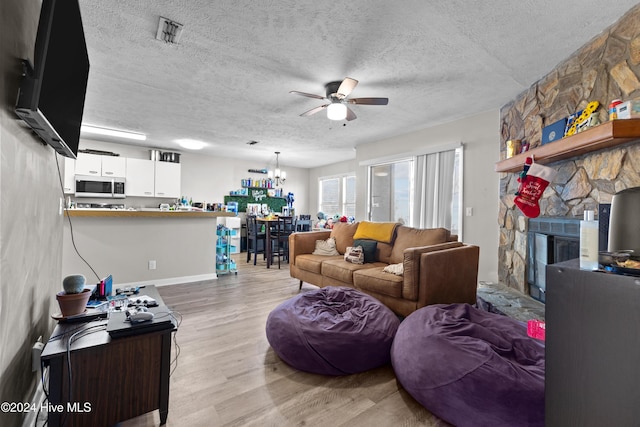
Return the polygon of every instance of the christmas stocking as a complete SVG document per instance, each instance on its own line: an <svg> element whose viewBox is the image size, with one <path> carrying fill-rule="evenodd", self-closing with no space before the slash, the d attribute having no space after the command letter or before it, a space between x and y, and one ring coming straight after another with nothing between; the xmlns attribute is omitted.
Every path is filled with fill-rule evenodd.
<svg viewBox="0 0 640 427"><path fill-rule="evenodd" d="M547 186L552 181L556 174L554 169L534 163L529 168L525 176L520 178L521 181L519 190L515 199L515 203L526 216L530 218L538 217L540 213L539 200Z"/></svg>

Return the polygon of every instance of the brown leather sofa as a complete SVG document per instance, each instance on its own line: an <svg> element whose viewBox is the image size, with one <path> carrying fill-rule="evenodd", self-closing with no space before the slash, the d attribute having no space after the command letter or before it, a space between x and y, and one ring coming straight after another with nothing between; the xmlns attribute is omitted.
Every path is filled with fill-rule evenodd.
<svg viewBox="0 0 640 427"><path fill-rule="evenodd" d="M355 288L378 299L399 315L406 316L417 309L430 304L445 303L476 303L477 276L479 257L479 247L458 242L457 237L444 228L428 229L418 229L399 225L395 226L389 242L377 242L374 263L354 264L343 260L346 247L352 246L359 223L351 224L337 223L332 230L293 233L289 238L290 252L290 276L300 280L300 288L304 282L320 287L331 286L345 286ZM318 240L324 240L334 236L339 255L326 256L313 254ZM400 263L403 267L403 275L398 275L382 271L387 265Z"/></svg>

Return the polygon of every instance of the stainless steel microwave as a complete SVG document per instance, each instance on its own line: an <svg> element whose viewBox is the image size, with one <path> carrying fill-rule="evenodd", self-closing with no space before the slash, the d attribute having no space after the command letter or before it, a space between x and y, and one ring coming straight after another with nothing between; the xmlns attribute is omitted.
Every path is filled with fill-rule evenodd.
<svg viewBox="0 0 640 427"><path fill-rule="evenodd" d="M75 197L108 198L125 198L125 177L106 177L98 176L76 175L75 178L76 182Z"/></svg>

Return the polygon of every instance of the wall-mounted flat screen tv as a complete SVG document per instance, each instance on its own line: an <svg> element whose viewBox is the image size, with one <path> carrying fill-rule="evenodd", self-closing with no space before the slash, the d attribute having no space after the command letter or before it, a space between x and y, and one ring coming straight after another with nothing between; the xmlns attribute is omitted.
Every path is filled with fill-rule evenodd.
<svg viewBox="0 0 640 427"><path fill-rule="evenodd" d="M77 154L89 71L89 61L78 0L43 0L35 43L33 68L26 65L16 104L16 113L48 144L61 154L75 159Z"/></svg>

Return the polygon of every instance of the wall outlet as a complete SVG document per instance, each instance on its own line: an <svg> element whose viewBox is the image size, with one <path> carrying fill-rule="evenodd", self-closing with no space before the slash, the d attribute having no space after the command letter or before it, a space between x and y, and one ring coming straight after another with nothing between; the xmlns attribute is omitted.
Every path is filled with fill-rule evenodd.
<svg viewBox="0 0 640 427"><path fill-rule="evenodd" d="M466 210L466 216L468 217L473 216L473 208L471 207L467 207Z"/></svg>
<svg viewBox="0 0 640 427"><path fill-rule="evenodd" d="M151 270L155 270L156 268L156 260L149 260L148 263L148 269Z"/></svg>

